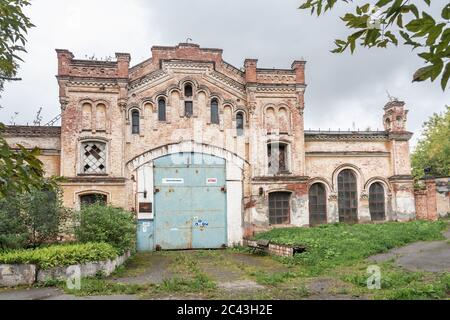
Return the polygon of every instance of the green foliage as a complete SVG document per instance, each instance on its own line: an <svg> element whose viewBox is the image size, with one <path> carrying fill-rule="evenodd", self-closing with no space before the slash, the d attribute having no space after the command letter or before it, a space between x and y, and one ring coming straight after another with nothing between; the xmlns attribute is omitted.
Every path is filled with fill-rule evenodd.
<svg viewBox="0 0 450 320"><path fill-rule="evenodd" d="M82 242L105 242L110 244L117 248L121 253L127 250L133 250L135 246L136 228L136 222L133 214L122 209L103 205L99 203L91 205L84 206L78 214L78 224L75 228L75 234L78 240Z"/></svg>
<svg viewBox="0 0 450 320"><path fill-rule="evenodd" d="M64 227L69 218L70 212L62 206L60 190L56 189L55 191L42 191L34 189L29 192L21 194L15 194L9 193L6 197L0 198L0 249L12 249L32 247L36 247L45 243L53 242L57 241L58 235L67 231Z"/></svg>
<svg viewBox="0 0 450 320"><path fill-rule="evenodd" d="M93 278L83 278L81 281L81 290L75 289L68 289L64 282L59 285L67 294L72 294L78 296L97 296L101 295L134 294L141 292L147 288L146 286L134 284L125 284L115 283L109 282L103 279Z"/></svg>
<svg viewBox="0 0 450 320"><path fill-rule="evenodd" d="M276 244L306 247L306 252L297 255L293 258L287 259L283 262L299 264L307 267L303 270L312 274L319 274L330 268L342 265L347 265L375 254L416 241L424 240L435 240L442 239L441 231L446 227L446 223L442 221L435 222L421 221L415 221L406 223L391 222L382 224L365 224L347 225L343 224L325 225L314 228L296 228L274 229L268 232L257 234L255 239L266 239Z"/></svg>
<svg viewBox="0 0 450 320"><path fill-rule="evenodd" d="M446 111L441 114L434 114L423 126L424 130L422 136L417 145L412 157L413 176L417 179L423 178L425 168L430 168L431 170L430 174L436 176L450 176L450 106L446 106Z"/></svg>
<svg viewBox="0 0 450 320"><path fill-rule="evenodd" d="M18 67L18 61L24 61L17 55L22 52L26 52L25 48L26 40L25 36L30 28L34 27L30 20L23 12L23 8L31 4L30 2L25 0L4 0L0 2L0 93L3 89L4 81L16 75Z"/></svg>
<svg viewBox="0 0 450 320"><path fill-rule="evenodd" d="M384 266L381 270L381 289L375 293L375 299L402 300L433 299L442 299L447 297L447 293L450 287L450 273L445 273L436 277L424 272L411 272L400 269ZM364 290L367 288L367 272L361 271L344 276L343 280L351 283Z"/></svg>
<svg viewBox="0 0 450 320"><path fill-rule="evenodd" d="M427 65L416 71L413 77L413 81L423 81L429 79L433 81L441 75L441 88L446 90L450 74L450 30L449 26L450 12L450 4L444 2L440 16L433 17L425 11L419 12L418 3L430 6L430 0L416 0L412 1L398 0L379 0L374 3L367 3L356 6L355 13L347 13L341 18L349 29L355 31L344 40L339 39L335 41L336 48L331 52L342 53L348 49L353 53L358 42L359 46L371 48L373 47L386 48L389 44L397 46L400 38L404 45L411 46L413 50L417 48L424 49L418 55ZM327 11L331 10L338 3L349 4L354 2L346 0L305 0L299 8L310 10L311 14L315 13L319 16Z"/></svg>
<svg viewBox="0 0 450 320"><path fill-rule="evenodd" d="M118 253L114 247L105 243L87 243L85 244L77 244L55 245L36 249L4 251L3 253L0 253L0 263L7 264L37 264L41 269L46 269L58 266L66 266L85 263L87 262L98 261L116 258Z"/></svg>
<svg viewBox="0 0 450 320"><path fill-rule="evenodd" d="M47 189L51 190L56 188L59 179L55 178L45 179L44 174L43 164L38 158L40 154L40 150L36 148L29 150L18 144L14 149L7 143L5 139L0 136L0 198L7 196L9 193L14 194L28 192L34 189L42 190ZM4 125L0 123L0 134L4 129Z"/></svg>

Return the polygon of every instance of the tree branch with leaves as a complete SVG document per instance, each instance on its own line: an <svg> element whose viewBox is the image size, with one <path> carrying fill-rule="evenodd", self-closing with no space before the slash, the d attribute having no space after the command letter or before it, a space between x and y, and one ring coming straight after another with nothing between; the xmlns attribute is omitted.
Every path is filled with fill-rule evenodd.
<svg viewBox="0 0 450 320"><path fill-rule="evenodd" d="M354 13L346 13L341 19L350 30L355 30L345 40L339 39L335 40L336 48L331 52L336 53L342 53L348 50L353 54L357 45L369 48L386 48L390 45L398 46L401 40L404 45L421 51L416 55L426 64L414 73L411 81L416 82L428 80L434 81L440 76L441 89L446 90L450 76L450 30L449 26L450 16L450 4L442 0L443 6L438 17L418 9L418 5L422 4L429 8L432 0L381 0L368 3L364 1L340 0L305 0L299 9L310 10L311 14L321 15L333 9L336 4L346 4L357 3Z"/></svg>

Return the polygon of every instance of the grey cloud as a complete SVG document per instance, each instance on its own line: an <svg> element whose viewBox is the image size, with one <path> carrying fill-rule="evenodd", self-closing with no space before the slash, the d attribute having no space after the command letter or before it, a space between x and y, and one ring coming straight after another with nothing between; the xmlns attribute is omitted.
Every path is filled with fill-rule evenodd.
<svg viewBox="0 0 450 320"><path fill-rule="evenodd" d="M59 113L57 94L55 48L71 49L79 57L95 54L99 57L112 55L116 52L129 52L132 56L132 63L136 64L150 56L151 45L173 45L191 38L203 47L218 47L224 49L224 59L240 68L245 58L258 58L260 67L289 68L292 61L303 57L307 59L307 76L309 84L306 99L307 106L305 121L305 128L342 129L351 128L353 123L359 128L381 128L382 108L387 101L386 89L393 95L407 102L410 112L409 129L418 133L423 121L434 112L442 111L446 103L450 102L448 93L443 93L438 83L411 84L410 78L421 62L406 48L393 48L389 50L358 50L352 57L348 54L336 55L329 52L335 38L343 37L348 33L338 16L345 12L345 6L319 19L297 9L301 0L229 0L225 1L199 0L182 1L142 0L127 1L111 0L69 0L63 1L42 0L35 1L29 12L37 27L30 34L26 62L19 73L25 81L8 84L0 102L5 108L0 111L0 121L7 122L14 111L21 112L16 121L22 123L31 122L39 106L44 106L44 120L49 120Z"/></svg>

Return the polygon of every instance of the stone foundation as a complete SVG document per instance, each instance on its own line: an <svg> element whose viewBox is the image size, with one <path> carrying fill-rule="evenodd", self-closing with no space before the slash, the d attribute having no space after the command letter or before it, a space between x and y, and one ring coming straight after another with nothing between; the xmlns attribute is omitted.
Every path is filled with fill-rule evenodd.
<svg viewBox="0 0 450 320"><path fill-rule="evenodd" d="M125 263L130 256L130 252L128 252L123 255L111 260L96 262L91 262L83 264L62 267L58 267L47 269L40 269L35 265L28 264L16 265L0 265L0 287L13 287L23 285L31 286L35 283L40 283L53 280L64 281L68 279L71 274L69 271L78 268L81 272L81 277L91 277L100 272L107 276L114 272L116 268Z"/></svg>

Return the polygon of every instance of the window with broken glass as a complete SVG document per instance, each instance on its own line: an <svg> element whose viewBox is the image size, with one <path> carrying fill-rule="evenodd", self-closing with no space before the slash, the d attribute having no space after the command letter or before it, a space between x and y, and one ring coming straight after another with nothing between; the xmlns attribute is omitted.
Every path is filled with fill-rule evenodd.
<svg viewBox="0 0 450 320"><path fill-rule="evenodd" d="M101 142L87 142L82 144L82 174L106 174L106 144Z"/></svg>

